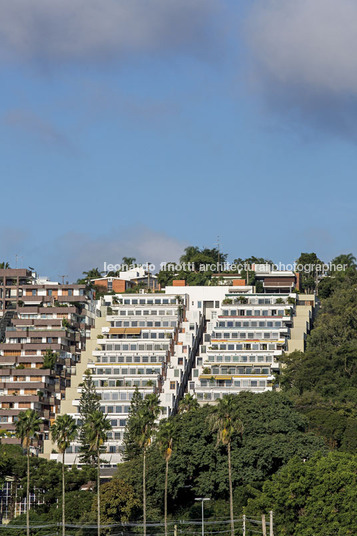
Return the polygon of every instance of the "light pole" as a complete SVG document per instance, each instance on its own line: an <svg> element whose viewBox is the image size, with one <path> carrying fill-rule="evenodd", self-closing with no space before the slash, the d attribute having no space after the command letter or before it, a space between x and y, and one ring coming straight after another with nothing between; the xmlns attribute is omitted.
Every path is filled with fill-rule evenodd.
<svg viewBox="0 0 357 536"><path fill-rule="evenodd" d="M201 501L202 503L202 536L204 536L204 501L208 501L211 499L209 498L205 498L201 497L199 498L195 498L196 501Z"/></svg>

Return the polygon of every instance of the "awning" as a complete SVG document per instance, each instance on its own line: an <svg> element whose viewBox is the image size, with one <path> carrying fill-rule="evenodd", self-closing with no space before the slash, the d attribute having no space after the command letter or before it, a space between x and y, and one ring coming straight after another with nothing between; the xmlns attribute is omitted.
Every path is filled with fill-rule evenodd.
<svg viewBox="0 0 357 536"><path fill-rule="evenodd" d="M119 334L123 335L130 334L134 334L139 335L141 332L141 328L110 328L109 333L112 334Z"/></svg>

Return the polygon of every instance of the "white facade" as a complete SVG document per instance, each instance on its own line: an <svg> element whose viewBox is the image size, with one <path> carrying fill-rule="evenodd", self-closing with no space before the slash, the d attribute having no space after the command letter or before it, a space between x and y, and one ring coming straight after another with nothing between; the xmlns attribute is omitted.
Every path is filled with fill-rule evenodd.
<svg viewBox="0 0 357 536"><path fill-rule="evenodd" d="M170 294L174 294L183 296L187 296L187 306L189 310L198 311L205 315L209 320L211 317L211 312L220 308L222 302L228 293L232 293L234 295L240 295L251 294L254 290L252 286L228 286L218 285L216 286L170 286L166 287L165 292Z"/></svg>
<svg viewBox="0 0 357 536"><path fill-rule="evenodd" d="M292 318L295 308L296 295L284 295L250 294L239 297L228 293L218 310L212 311L212 319L207 325L207 331L204 338L189 387L190 392L196 395L199 401L203 403L213 402L229 393L238 393L245 390L260 392L272 389L275 382L275 373L279 371L279 357L287 347L287 341L292 323Z"/></svg>
<svg viewBox="0 0 357 536"><path fill-rule="evenodd" d="M168 417L177 403L183 381L187 378L190 364L191 350L197 334L201 317L200 312L187 312L185 299L177 295L146 293L148 294L119 294L105 297L106 303L111 304L106 320L106 326L102 328L97 340L97 345L87 366L91 370L94 383L101 398L101 409L108 417L112 426L112 431L108 433L107 454L102 456L112 466L122 461L123 439L131 402L135 389L139 389L143 396L154 392L160 394L162 417ZM68 451L68 463L79 462L79 444L73 444ZM75 407L73 415L78 421L80 417L78 411L80 392L79 387L78 398L72 403ZM58 454L53 454L50 458L57 459Z"/></svg>
<svg viewBox="0 0 357 536"><path fill-rule="evenodd" d="M88 367L92 372L93 381L101 398L101 408L111 421L112 431L108 433L107 453L104 457L112 467L122 460L123 438L134 390L138 388L143 395L154 392L159 393L163 410L162 417L167 417L177 410L179 400L188 392L196 396L200 403L211 403L229 393L237 393L247 390L257 393L273 389L276 375L280 367L279 358L286 349L296 309L296 294L255 294L252 286L216 286L167 287L164 293L117 294L104 297L106 317L100 317L89 359L82 364L81 375ZM67 463L79 463L79 445L73 444L67 456ZM78 407L81 389L79 385L72 403L74 418L79 419ZM57 459L58 454L52 454L50 458Z"/></svg>

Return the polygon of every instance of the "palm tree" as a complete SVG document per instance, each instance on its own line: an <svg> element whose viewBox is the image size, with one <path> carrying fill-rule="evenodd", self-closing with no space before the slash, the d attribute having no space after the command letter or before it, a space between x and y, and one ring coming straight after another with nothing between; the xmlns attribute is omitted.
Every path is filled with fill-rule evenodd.
<svg viewBox="0 0 357 536"><path fill-rule="evenodd" d="M122 265L126 265L128 268L136 263L136 258L132 257L125 257L125 255L122 259Z"/></svg>
<svg viewBox="0 0 357 536"><path fill-rule="evenodd" d="M147 449L151 442L151 438L155 428L155 422L160 413L160 405L159 395L153 393L146 395L141 406L138 410L133 420L133 428L137 443L143 452L143 520L144 536L146 536L146 459Z"/></svg>
<svg viewBox="0 0 357 536"><path fill-rule="evenodd" d="M100 460L100 454L103 450L103 446L107 439L107 433L112 429L109 419L100 410L96 410L89 415L85 424L85 430L88 441L89 448L89 452L93 452L95 454L97 462L97 507L98 511L97 516L97 528L98 536L100 536Z"/></svg>
<svg viewBox="0 0 357 536"><path fill-rule="evenodd" d="M332 264L336 266L337 264L345 265L349 268L356 268L356 257L351 253L347 254L342 254L338 256L332 260Z"/></svg>
<svg viewBox="0 0 357 536"><path fill-rule="evenodd" d="M158 443L159 449L165 461L165 481L164 504L164 514L165 536L167 536L167 501L168 479L168 472L169 462L172 455L173 448L173 444L174 428L172 420L168 420L161 423L157 439Z"/></svg>
<svg viewBox="0 0 357 536"><path fill-rule="evenodd" d="M209 418L211 429L213 431L217 431L217 443L226 446L228 458L228 467L230 503L231 536L234 536L234 524L233 501L232 473L231 462L231 447L232 439L235 434L243 434L243 424L239 417L235 402L235 395L227 395L220 399Z"/></svg>
<svg viewBox="0 0 357 536"><path fill-rule="evenodd" d="M89 286L93 286L93 282L90 280L94 279L98 279L102 278L103 274L104 273L99 270L99 268L93 268L91 269L82 273L84 277L78 280L78 283L85 284Z"/></svg>
<svg viewBox="0 0 357 536"><path fill-rule="evenodd" d="M21 441L21 446L27 450L27 476L26 499L26 504L27 508L26 513L27 536L30 536L30 521L29 517L30 509L30 495L29 491L30 481L30 447L33 438L35 438L40 429L42 422L41 418L35 410L27 409L27 410L19 413L17 422L16 423L16 435Z"/></svg>
<svg viewBox="0 0 357 536"><path fill-rule="evenodd" d="M52 425L51 430L52 441L56 442L58 450L62 455L62 534L65 536L65 452L77 435L77 428L74 418L66 414L57 416L56 422Z"/></svg>
<svg viewBox="0 0 357 536"><path fill-rule="evenodd" d="M179 402L179 406L178 409L179 413L190 412L188 411L196 410L199 406L199 404L196 398L192 395L188 393L187 392L183 399Z"/></svg>
<svg viewBox="0 0 357 536"><path fill-rule="evenodd" d="M0 262L0 269L9 269L10 267L9 262Z"/></svg>

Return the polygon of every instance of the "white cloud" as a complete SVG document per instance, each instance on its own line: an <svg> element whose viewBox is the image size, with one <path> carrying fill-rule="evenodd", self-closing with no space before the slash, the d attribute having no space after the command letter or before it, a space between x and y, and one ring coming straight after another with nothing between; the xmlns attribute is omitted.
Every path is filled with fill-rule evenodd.
<svg viewBox="0 0 357 536"><path fill-rule="evenodd" d="M87 61L101 61L105 59L120 59L132 53L140 53L160 51L166 53L173 49L185 49L203 53L210 41L209 29L215 20L215 14L220 4L217 0L10 0L0 0L0 57L13 59L36 60L48 62Z"/></svg>
<svg viewBox="0 0 357 536"><path fill-rule="evenodd" d="M355 53L357 46L357 1L350 0L257 0L246 23L245 32L248 45L252 55L255 80L263 91L269 102L276 108L302 114L304 119L317 125L355 132L354 125L357 107L357 57Z"/></svg>
<svg viewBox="0 0 357 536"><path fill-rule="evenodd" d="M20 109L11 109L5 113L2 119L5 125L14 129L19 130L36 137L41 142L51 146L59 146L68 150L72 150L72 144L68 137L59 130L55 125L48 121L43 119L39 116L31 111Z"/></svg>
<svg viewBox="0 0 357 536"><path fill-rule="evenodd" d="M71 280L81 277L83 271L96 267L103 271L104 261L108 264L120 264L124 256L136 258L137 262L145 263L149 262L155 265L158 271L161 262L177 261L182 254L184 249L189 244L171 237L167 233L158 232L143 226L137 227L113 229L110 233L96 237L86 233L69 232L56 239L54 243L43 246L32 254L40 257L40 251L46 251L46 258L42 260L41 273L46 269L52 277L57 277L61 273L68 275ZM57 273L54 273L54 266L56 266Z"/></svg>

